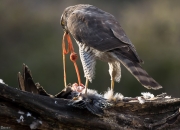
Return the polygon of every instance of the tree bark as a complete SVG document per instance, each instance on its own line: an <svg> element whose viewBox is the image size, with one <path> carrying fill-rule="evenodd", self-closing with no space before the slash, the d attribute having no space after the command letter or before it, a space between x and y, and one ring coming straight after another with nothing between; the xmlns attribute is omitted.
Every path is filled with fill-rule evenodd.
<svg viewBox="0 0 180 130"><path fill-rule="evenodd" d="M22 75L19 71L18 75L18 79L20 90L9 86L5 84L0 83L0 129L26 130L30 129L49 130L111 130L148 130L146 129L155 130L167 129L176 130L180 130L180 98L173 98L169 97L164 94L159 95L153 98L147 99L140 97L143 103L135 98L124 98L121 100L111 101L112 106L107 108L103 110L103 115L99 116L92 112L88 111L89 109L86 108L82 109L78 108L68 105L71 100L72 99L68 99L68 96L72 91L71 87L68 87L61 92L54 96L47 93L42 87L39 83L34 83L31 72L27 66L23 64L23 68ZM97 102L95 102L93 109L96 108ZM94 104L89 103L90 106Z"/></svg>
<svg viewBox="0 0 180 130"><path fill-rule="evenodd" d="M105 130L136 129L175 129L173 130L180 129L180 98L169 98L157 97L157 99L151 100L146 100L145 104L140 104L137 100L119 101L113 106L105 110L104 111L104 115L100 117L95 115L84 109L75 108L67 105L69 101L68 99L58 98L54 98L31 93L19 90L15 88L0 83L0 125L4 127L9 127L15 130L28 129L56 130L63 129L73 130L77 129L88 130L88 129Z"/></svg>

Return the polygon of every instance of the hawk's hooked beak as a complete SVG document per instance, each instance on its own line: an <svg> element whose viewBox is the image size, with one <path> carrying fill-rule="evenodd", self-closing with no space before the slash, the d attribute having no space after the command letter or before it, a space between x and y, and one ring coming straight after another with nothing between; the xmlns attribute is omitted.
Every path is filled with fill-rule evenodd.
<svg viewBox="0 0 180 130"><path fill-rule="evenodd" d="M65 55L69 53L70 52L71 52L70 57L71 60L74 64L78 79L78 82L80 86L81 84L80 74L76 63L77 57L77 55L74 51L74 50L73 46L72 41L68 32L66 31L65 31L63 36L62 45L63 60L64 77L64 82L65 88L67 84L66 81L66 72L65 59ZM68 47L66 50L66 46L65 43L66 45L65 39L66 39L68 43Z"/></svg>

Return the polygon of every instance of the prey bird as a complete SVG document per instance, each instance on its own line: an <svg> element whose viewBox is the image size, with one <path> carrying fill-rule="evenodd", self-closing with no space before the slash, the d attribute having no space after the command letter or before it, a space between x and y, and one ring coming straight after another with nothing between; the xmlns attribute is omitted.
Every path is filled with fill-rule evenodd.
<svg viewBox="0 0 180 130"><path fill-rule="evenodd" d="M102 61L107 62L109 66L109 72L111 79L111 89L113 92L114 86L114 81L120 82L121 74L121 69L120 64L123 64L127 69L142 85L148 89L159 89L163 87L158 83L139 65L143 62L138 55L134 46L116 19L113 15L98 8L92 5L84 4L77 4L79 5L70 6L65 9L61 17L60 23L64 31L64 37L70 38L70 33L77 43L79 47L79 52L86 80L85 86L86 88L85 95L87 92L88 82L91 82L95 75L95 68L96 60L98 59ZM67 43L71 46L72 46L72 43Z"/></svg>

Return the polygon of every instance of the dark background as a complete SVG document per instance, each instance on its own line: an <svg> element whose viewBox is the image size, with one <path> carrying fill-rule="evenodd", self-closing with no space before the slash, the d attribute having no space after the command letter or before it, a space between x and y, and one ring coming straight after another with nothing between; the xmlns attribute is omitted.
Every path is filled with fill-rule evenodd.
<svg viewBox="0 0 180 130"><path fill-rule="evenodd" d="M61 47L63 31L59 23L61 15L64 9L69 6L82 3L91 4L96 6L114 15L121 24L126 33L135 46L140 57L144 60L145 64L142 65L145 70L164 87L161 89L156 91L152 90L148 90L141 85L123 66L122 69L122 75L121 82L115 84L115 91L121 93L126 96L136 96L143 92L149 91L155 94L159 94L163 92L166 92L171 95L176 97L180 97L180 68L179 70L180 62L180 0L174 0L145 1L139 0L116 0L112 1L106 0L55 0L51 1L45 0L1 0L0 3L0 78L4 80L4 82L11 86L18 87L17 80L17 74L22 68L23 63L27 64L30 68L35 82L39 82L50 94L55 94L64 88L63 78L62 55ZM108 64L98 61L96 67L96 77L93 81L93 83L88 86L93 89L97 89L101 93L107 90L110 85L110 78L108 70ZM72 83L77 82L77 80L73 64L67 59L67 82ZM79 59L78 61L78 65L80 69L83 83L85 82L82 66ZM74 46L77 52L79 51L76 44L74 41Z"/></svg>

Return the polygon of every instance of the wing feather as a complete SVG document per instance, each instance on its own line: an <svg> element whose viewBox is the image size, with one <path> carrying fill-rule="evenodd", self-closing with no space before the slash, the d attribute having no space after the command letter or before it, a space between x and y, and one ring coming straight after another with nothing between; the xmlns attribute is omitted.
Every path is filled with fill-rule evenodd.
<svg viewBox="0 0 180 130"><path fill-rule="evenodd" d="M126 38L127 38L125 34L122 36L125 38L119 39L114 35L112 30L107 21L113 21L110 23L116 22L116 19L110 14L99 9L96 9L99 11L91 11L87 9L82 9L78 10L78 9L71 13L71 14L68 19L67 24L68 22L67 26L69 31L75 39L82 43L84 43L100 51L106 51L125 46L127 46L127 43L124 42Z"/></svg>
<svg viewBox="0 0 180 130"><path fill-rule="evenodd" d="M77 9L71 13L68 19L67 20L67 26L69 31L75 39L81 43L83 43L100 51L110 51L117 48L123 48L127 47L134 52L134 54L139 61L141 61L136 51L134 46L129 39L122 28L113 15L112 15L93 6L89 6L89 7Z"/></svg>

